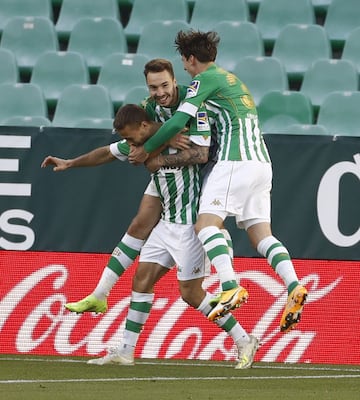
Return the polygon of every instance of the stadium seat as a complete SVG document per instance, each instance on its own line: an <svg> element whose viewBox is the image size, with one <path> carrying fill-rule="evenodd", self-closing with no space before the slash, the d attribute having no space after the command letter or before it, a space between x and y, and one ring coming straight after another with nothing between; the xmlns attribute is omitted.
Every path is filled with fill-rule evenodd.
<svg viewBox="0 0 360 400"><path fill-rule="evenodd" d="M258 107L259 119L265 133L284 133L291 124L313 124L313 114L310 100L302 93L295 91L273 91L264 95L260 102Z"/></svg>
<svg viewBox="0 0 360 400"><path fill-rule="evenodd" d="M233 71L248 88L253 97L254 101L258 105L262 98L267 92L276 90L283 91L288 89L288 81L284 67L278 59L274 57L253 57L249 56L241 59L237 62Z"/></svg>
<svg viewBox="0 0 360 400"><path fill-rule="evenodd" d="M241 58L247 56L264 56L264 45L259 31L257 27L254 23L247 21L236 22L230 21L223 21L213 25L213 30L217 32L221 38L218 48L218 52L216 62L218 65L229 71L233 71L236 63Z"/></svg>
<svg viewBox="0 0 360 400"><path fill-rule="evenodd" d="M86 17L95 18L97 17L110 18L120 21L119 7L116 0L63 0L61 6L58 19L55 26L60 41L67 42L71 32L76 24L79 20Z"/></svg>
<svg viewBox="0 0 360 400"><path fill-rule="evenodd" d="M320 107L318 116L317 123L324 126L331 135L355 136L360 137L360 91L354 92L333 92L327 96Z"/></svg>
<svg viewBox="0 0 360 400"><path fill-rule="evenodd" d="M68 47L68 51L72 51L80 53L84 58L87 64L91 76L97 76L101 67L106 57L111 54L117 52L121 52L126 53L128 49L126 40L123 28L119 21L111 18L83 18L78 21L74 27L70 35Z"/></svg>
<svg viewBox="0 0 360 400"><path fill-rule="evenodd" d="M310 0L262 0L259 6L256 18L256 24L261 32L265 47L266 50L271 50L275 41L283 27L288 24L315 24L315 15L313 6Z"/></svg>
<svg viewBox="0 0 360 400"><path fill-rule="evenodd" d="M145 25L139 39L137 50L137 53L146 55L149 59L162 57L160 58L172 59L178 54L175 49L174 41L177 33L181 30L187 30L191 27L186 22L180 21L154 21Z"/></svg>
<svg viewBox="0 0 360 400"><path fill-rule="evenodd" d="M89 84L89 75L87 66L84 59L81 54L69 51L65 52L61 51L62 52L47 52L41 55L34 66L30 82L38 85L42 90L48 106L49 110L54 110L61 93L65 87L75 83L80 84Z"/></svg>
<svg viewBox="0 0 360 400"><path fill-rule="evenodd" d="M309 70L305 72L304 78L301 87L300 91L310 98L315 112L317 113L320 106L328 94L335 91L356 91L358 88L358 74L356 68L350 61L333 59L331 60L325 60L319 59L313 63Z"/></svg>
<svg viewBox="0 0 360 400"><path fill-rule="evenodd" d="M41 90L38 86L30 83L4 83L0 85L0 122L3 126L5 120L7 120L12 117L19 116L36 116L47 117L46 103Z"/></svg>
<svg viewBox="0 0 360 400"><path fill-rule="evenodd" d="M289 134L302 135L320 135L324 136L329 135L329 133L325 127L321 125L317 124L292 124L285 128L283 133Z"/></svg>
<svg viewBox="0 0 360 400"><path fill-rule="evenodd" d="M357 70L360 75L360 27L355 29L354 29L347 38L345 42L341 58L345 60L349 60L350 61L354 64L357 69Z"/></svg>
<svg viewBox="0 0 360 400"><path fill-rule="evenodd" d="M113 118L113 106L109 95L106 89L100 85L86 85L74 84L65 88L61 94L56 107L52 124L54 126L69 127L73 127L84 119L109 119Z"/></svg>
<svg viewBox="0 0 360 400"><path fill-rule="evenodd" d="M329 5L324 23L324 27L326 30L330 39L332 46L335 51L343 48L343 46L347 38L354 29L360 27L360 2L357 0L333 0Z"/></svg>
<svg viewBox="0 0 360 400"><path fill-rule="evenodd" d="M330 59L332 54L331 49L330 42L323 27L319 25L312 25L290 24L284 27L280 32L278 37L275 41L272 55L278 58L284 66L290 83L300 83L306 70L319 58Z"/></svg>
<svg viewBox="0 0 360 400"><path fill-rule="evenodd" d="M58 51L58 42L55 30L52 21L44 17L14 17L8 21L4 28L1 40L1 47L11 50L15 55L20 74L30 75L32 69L40 55L47 51Z"/></svg>
<svg viewBox="0 0 360 400"><path fill-rule="evenodd" d="M225 1L213 0L196 0L190 21L191 28L196 30L207 31L214 30L214 25L221 21L249 21L249 9L246 0L229 0Z"/></svg>
<svg viewBox="0 0 360 400"><path fill-rule="evenodd" d="M149 92L147 87L145 86L137 86L128 91L124 99L123 105L124 104L140 104L145 98L149 96Z"/></svg>
<svg viewBox="0 0 360 400"><path fill-rule="evenodd" d="M95 129L108 129L112 130L113 128L113 119L111 118L85 118L75 123L74 127L78 128Z"/></svg>
<svg viewBox="0 0 360 400"><path fill-rule="evenodd" d="M38 127L47 126L47 127L51 126L51 122L47 117L41 116L14 116L4 120L3 125L8 126L29 126Z"/></svg>
<svg viewBox="0 0 360 400"><path fill-rule="evenodd" d="M145 55L137 54L114 53L105 59L104 63L100 71L97 83L107 88L115 108L117 108L122 105L126 94L129 90L136 86L143 84L145 78L143 72L145 63L150 60Z"/></svg>
<svg viewBox="0 0 360 400"><path fill-rule="evenodd" d="M48 18L53 21L53 13L52 9L51 0L0 0L0 36L5 25L10 18L17 17L39 16Z"/></svg>
<svg viewBox="0 0 360 400"><path fill-rule="evenodd" d="M128 23L125 28L126 37L129 45L136 46L139 40L145 25L154 21L168 21L176 20L183 21L184 23L188 22L188 7L185 0L171 0L171 7L169 1L170 0L135 0L131 12Z"/></svg>
<svg viewBox="0 0 360 400"><path fill-rule="evenodd" d="M4 48L0 48L0 83L15 83L19 81L19 73L17 65L15 56L11 51Z"/></svg>

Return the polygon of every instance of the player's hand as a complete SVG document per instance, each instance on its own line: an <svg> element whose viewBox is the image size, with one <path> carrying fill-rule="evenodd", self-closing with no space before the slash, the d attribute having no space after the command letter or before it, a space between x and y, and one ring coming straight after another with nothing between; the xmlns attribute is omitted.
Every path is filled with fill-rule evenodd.
<svg viewBox="0 0 360 400"><path fill-rule="evenodd" d="M128 158L129 162L133 164L136 164L143 163L148 159L149 155L150 154L146 152L143 146L131 146L130 148L130 152Z"/></svg>
<svg viewBox="0 0 360 400"><path fill-rule="evenodd" d="M190 141L189 136L179 133L169 140L168 145L173 148L180 150L185 150L190 148Z"/></svg>
<svg viewBox="0 0 360 400"><path fill-rule="evenodd" d="M69 164L68 160L63 159L51 156L47 156L43 161L41 164L41 168L44 168L50 165L52 165L54 166L53 171L55 171L56 172L65 170L69 168Z"/></svg>

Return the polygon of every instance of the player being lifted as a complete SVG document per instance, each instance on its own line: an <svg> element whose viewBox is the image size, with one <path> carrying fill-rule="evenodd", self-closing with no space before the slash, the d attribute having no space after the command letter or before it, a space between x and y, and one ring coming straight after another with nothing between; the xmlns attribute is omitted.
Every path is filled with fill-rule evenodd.
<svg viewBox="0 0 360 400"><path fill-rule="evenodd" d="M199 214L195 227L197 233L211 262L215 266L224 290L214 302L215 306L209 315L209 319L216 319L243 301L245 291L236 282L231 260L225 238L220 229L227 216L235 216L237 226L246 230L252 246L262 255L267 258L269 264L283 280L288 290L288 299L280 321L281 332L287 332L295 327L299 321L307 295L307 289L300 284L287 249L272 233L270 221L272 170L270 158L262 134L254 102L246 86L234 75L218 67L215 63L219 38L216 32L202 32L192 30L178 32L174 43L181 56L184 68L193 78L185 99L176 112L144 145L133 148L128 159L132 162L144 162L148 155L181 130L196 113L201 104L205 103L210 120L214 121L217 127L219 148L217 161L203 185L199 209Z"/></svg>

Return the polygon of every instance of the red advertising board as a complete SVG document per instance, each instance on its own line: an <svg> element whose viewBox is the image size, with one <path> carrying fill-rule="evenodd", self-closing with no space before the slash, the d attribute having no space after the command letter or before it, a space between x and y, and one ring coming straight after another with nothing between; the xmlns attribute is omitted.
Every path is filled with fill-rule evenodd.
<svg viewBox="0 0 360 400"><path fill-rule="evenodd" d="M123 275L109 296L109 311L102 315L87 314L79 315L70 313L62 306L69 301L77 301L92 291L108 259L108 254L0 251L1 280L0 285L0 354L28 354L74 356L101 356L108 347L120 342L131 291L131 280L136 263ZM256 356L255 361L360 364L360 345L359 341L360 319L360 262L311 260L293 260L300 280L308 288L309 294L301 321L296 330L284 334L279 331L279 321L287 295L282 283L264 259L250 258L236 258L235 268L242 285L249 290L249 301L233 314L247 331L258 337L262 344ZM214 324L210 322L197 311L190 308L180 299L175 272L171 271L157 285L153 309L139 340L135 356L145 358L170 358L216 360L235 360L236 354L232 340ZM204 287L214 293L220 289L215 271L204 282Z"/></svg>

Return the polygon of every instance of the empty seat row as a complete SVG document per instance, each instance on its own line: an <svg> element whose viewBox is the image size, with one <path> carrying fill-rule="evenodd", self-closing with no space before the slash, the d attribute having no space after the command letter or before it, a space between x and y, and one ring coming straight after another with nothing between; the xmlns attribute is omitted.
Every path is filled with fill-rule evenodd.
<svg viewBox="0 0 360 400"><path fill-rule="evenodd" d="M71 51L63 52L46 52L39 56L31 74L30 82L38 85L42 90L50 111L54 109L63 89L71 84L87 84L91 82L86 60L80 53ZM352 61L321 58L313 62L304 73L303 79L299 90L308 96L316 114L325 96L333 91L355 91L359 89L359 74ZM143 72L144 65L150 58L143 54L119 53L113 53L104 58L96 83L104 87L108 90L115 109L121 106L128 91L136 86L145 84ZM277 57L254 56L244 56L233 66L233 71L249 88L257 105L266 93L273 90L289 90L289 83L285 68L281 61ZM8 82L12 83L17 82L18 72L13 54L9 50L0 48L0 83ZM189 74L184 70L178 57L171 59L174 66L175 75L178 82L185 85L189 84L191 79Z"/></svg>
<svg viewBox="0 0 360 400"><path fill-rule="evenodd" d="M323 27L315 25L286 24L275 42L272 55L281 61L291 82L300 82L305 72L317 58L331 58L331 49L329 40ZM113 53L127 53L128 49L124 31L120 23L114 19L106 18L84 18L79 21L71 33L67 51L78 52L83 55L92 77L97 76L106 57ZM39 56L46 51L55 51L59 49L59 45L53 25L46 17L17 17L8 22L7 27L2 36L0 47L11 50L15 55L18 67L25 78L29 75ZM221 38L218 54L217 62L226 69L233 71L236 63L244 56L264 56L264 45L259 31L256 25L247 21L238 22L224 21L215 25L214 29L218 31ZM191 27L187 23L180 21L158 21L146 24L139 40L136 54L145 54L148 58L163 57L173 60L177 56L174 45L174 37L179 30ZM360 73L360 27L352 32L345 43L342 58L352 61Z"/></svg>
<svg viewBox="0 0 360 400"><path fill-rule="evenodd" d="M108 91L102 85L83 85L73 84L64 89L58 101L52 121L48 117L45 100L41 90L36 84L0 84L0 125L46 126L96 128L106 128L111 129L114 112L113 106ZM319 134L360 136L360 92L346 91L333 92L326 96L320 107L318 116L315 122L313 112L309 98L301 92L289 91L270 91L261 100L258 107L259 117L264 133L286 133ZM128 99L127 103L139 103L147 94L147 88L140 86L134 88Z"/></svg>
<svg viewBox="0 0 360 400"><path fill-rule="evenodd" d="M46 102L41 89L38 85L31 83L18 83L16 84L4 83L0 85L0 125L15 125L34 126L47 125L66 127L101 127L112 128L112 123L114 115L114 108L109 94L106 88L100 85L89 85L73 84L65 87L60 96L56 106L52 121L48 114ZM132 89L124 99L125 103L140 103L147 95L149 90L144 86L137 86Z"/></svg>
<svg viewBox="0 0 360 400"><path fill-rule="evenodd" d="M360 103L360 91L353 92L349 91L341 92L332 92L326 97L320 107L317 119L314 121L310 102L306 95L300 92L282 91L274 91L266 94L262 99L258 107L259 117L264 133L309 134L323 134L349 136L355 136L360 137L360 115L359 111Z"/></svg>
<svg viewBox="0 0 360 400"><path fill-rule="evenodd" d="M258 2L258 9L254 21L261 33L266 48L271 48L282 28L288 23L305 24L316 24L315 10L322 9L327 11L324 21L324 27L334 48L341 47L352 30L359 26L360 14L360 3L356 0L294 0L263 0ZM128 43L134 46L138 42L145 24L157 20L178 20L190 24L193 28L203 30L211 30L219 20L237 22L250 20L249 8L251 8L246 0L227 0L223 3L216 0L194 0L191 15L189 11L189 6L187 0L171 0L171 7L168 6L168 0L133 0L129 19L124 28ZM69 39L71 31L82 17L91 17L112 18L120 22L121 18L119 11L119 0L62 0L57 22L53 21L60 41ZM0 33L4 28L6 23L12 16L40 16L52 19L51 0L0 0Z"/></svg>

